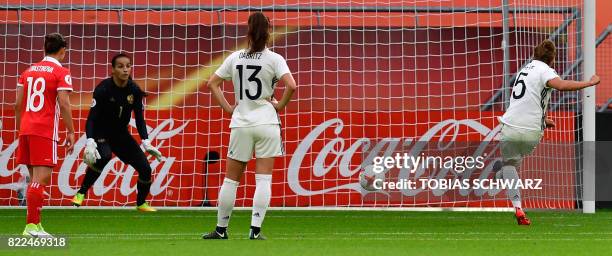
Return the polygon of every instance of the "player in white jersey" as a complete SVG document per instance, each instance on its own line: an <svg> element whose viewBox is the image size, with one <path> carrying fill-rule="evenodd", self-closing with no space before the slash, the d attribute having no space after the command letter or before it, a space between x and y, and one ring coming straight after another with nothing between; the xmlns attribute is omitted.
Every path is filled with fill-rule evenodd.
<svg viewBox="0 0 612 256"><path fill-rule="evenodd" d="M501 171L497 173L498 178L513 180L514 184L519 178L517 170L521 165L523 157L532 153L542 137L544 132L544 128L556 126L554 121L546 116L547 109L552 89L563 91L574 91L598 84L601 80L595 75L588 81L576 81L562 80L551 67L556 56L556 49L554 43L549 40L545 40L534 49L533 60L517 73L510 100L510 105L500 120L503 125L501 131L501 145L502 157L504 162ZM522 210L520 193L520 189L507 189L507 193L515 210L515 215L519 225L530 225L530 221Z"/></svg>
<svg viewBox="0 0 612 256"><path fill-rule="evenodd" d="M265 47L270 35L270 25L269 20L262 12L255 12L249 16L248 25L248 32L249 48L232 53L209 79L208 85L214 97L225 112L232 114L230 126L231 130L229 149L227 157L227 173L219 192L218 201L218 220L216 230L202 236L203 239L228 239L227 228L234 204L236 195L236 191L248 161L252 159L254 152L256 160L256 187L253 199L253 210L249 238L259 240L266 239L261 233L261 226L269 204L271 195L272 170L275 157L284 155L280 129L280 122L277 112L283 109L290 100L296 88L296 84L284 58ZM223 81L231 79L234 86L235 106L231 106L225 98L219 86ZM275 86L278 81L282 81L286 87L280 102L276 101L273 96Z"/></svg>

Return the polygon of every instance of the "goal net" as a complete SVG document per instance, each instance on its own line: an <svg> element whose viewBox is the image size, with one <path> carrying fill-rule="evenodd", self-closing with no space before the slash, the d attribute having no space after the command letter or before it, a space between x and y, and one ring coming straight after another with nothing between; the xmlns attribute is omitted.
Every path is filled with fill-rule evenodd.
<svg viewBox="0 0 612 256"><path fill-rule="evenodd" d="M216 105L206 85L206 80L230 53L246 47L246 20L251 11L263 10L273 25L273 35L269 43L271 49L285 57L299 87L293 100L280 115L286 155L277 159L274 169L271 207L506 207L510 205L503 190L495 189L432 188L367 191L360 186L360 173L372 166L374 156L388 156L401 151L415 156L431 152L470 156L485 154L484 166L461 173L443 168L417 169L414 173L405 168L389 168L382 173L386 180L433 178L458 179L495 178L495 144L501 126L497 117L502 115L517 71L530 59L533 47L546 38L553 40L559 49L554 69L564 78L581 79L581 68L571 68L582 48L582 0L524 0L402 1L376 0L365 3L360 1L175 1L171 4L158 0L143 2L115 0L85 1L84 5L71 6L58 1L36 1L32 4L9 0L0 9L1 136L0 151L0 206L23 205L28 173L26 167L14 164L18 141L13 110L17 79L21 71L43 58L42 44L45 33L60 32L67 37L69 45L64 65L71 70L75 92L71 95L78 138L75 152L69 156L60 147L58 165L54 170L47 205L69 205L83 178L86 167L81 158L86 139L84 129L93 90L100 81L110 75L110 58L121 51L133 56L133 78L149 95L146 99L146 118L152 140L166 158L160 162L150 157L154 180L149 199L156 206L196 207L216 204L217 194L225 173L225 157L228 150L230 117ZM522 164L519 172L522 179L542 179L541 189L523 189L524 208L576 209L581 199L580 94L575 92L553 92L548 115L556 121L556 128L545 131L543 142ZM89 191L85 206L127 206L135 203L137 171L115 158L104 169L100 178ZM250 163L238 189L236 206L251 206L255 186L254 163ZM233 103L233 86L227 81L222 88ZM280 84L276 94L279 99L285 86ZM139 141L133 121L130 130Z"/></svg>

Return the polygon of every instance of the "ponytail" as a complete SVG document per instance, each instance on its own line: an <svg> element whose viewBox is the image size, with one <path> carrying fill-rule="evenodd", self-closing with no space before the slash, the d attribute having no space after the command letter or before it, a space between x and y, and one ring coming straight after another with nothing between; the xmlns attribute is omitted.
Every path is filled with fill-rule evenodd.
<svg viewBox="0 0 612 256"><path fill-rule="evenodd" d="M264 50L268 41L270 37L270 31L269 33L270 26L270 22L268 18L261 12L255 12L249 16L248 23L249 54L262 51Z"/></svg>

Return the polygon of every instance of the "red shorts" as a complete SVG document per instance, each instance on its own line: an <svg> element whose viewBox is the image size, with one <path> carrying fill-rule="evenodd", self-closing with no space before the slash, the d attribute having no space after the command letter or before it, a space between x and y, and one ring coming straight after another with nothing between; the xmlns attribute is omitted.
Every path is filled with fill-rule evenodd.
<svg viewBox="0 0 612 256"><path fill-rule="evenodd" d="M36 166L46 166L55 167L57 163L57 142L49 138L39 136L31 135L23 135L19 137L17 153L17 163L22 164Z"/></svg>

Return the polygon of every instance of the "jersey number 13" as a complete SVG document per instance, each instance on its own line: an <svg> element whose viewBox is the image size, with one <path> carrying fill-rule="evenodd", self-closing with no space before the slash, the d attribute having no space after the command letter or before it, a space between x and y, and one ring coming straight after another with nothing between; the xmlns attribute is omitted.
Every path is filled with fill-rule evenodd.
<svg viewBox="0 0 612 256"><path fill-rule="evenodd" d="M242 100L243 98L243 94L246 94L246 97L251 100L257 100L261 96L262 90L262 82L258 77L257 79L257 74L261 71L262 67L257 65L246 65L246 70L253 70L252 74L248 77L248 82L256 82L257 87L253 95L249 89L243 89L243 75L244 65L237 65L236 68L238 70L239 78L239 99Z"/></svg>

